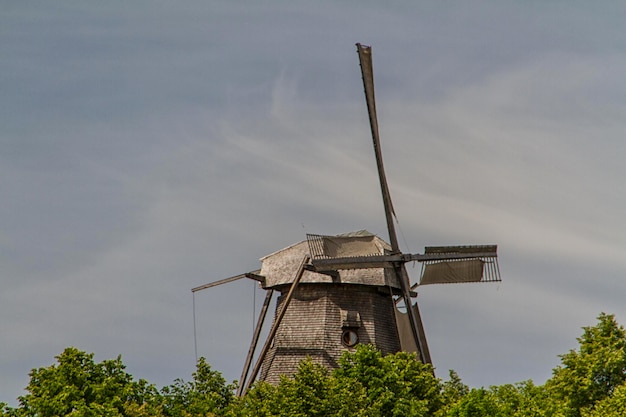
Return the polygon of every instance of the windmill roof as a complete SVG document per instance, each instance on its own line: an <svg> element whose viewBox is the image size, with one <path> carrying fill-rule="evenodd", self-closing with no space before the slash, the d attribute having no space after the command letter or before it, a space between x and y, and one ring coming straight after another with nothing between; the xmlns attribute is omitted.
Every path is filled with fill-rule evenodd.
<svg viewBox="0 0 626 417"><path fill-rule="evenodd" d="M362 230L335 235L335 237L375 237L385 243L387 243L378 237L378 236L364 229ZM290 245L286 247L264 256L259 261L263 261L266 259L274 256L282 252L287 251L291 249L296 246L307 242L306 241L301 241Z"/></svg>
<svg viewBox="0 0 626 417"><path fill-rule="evenodd" d="M337 235L335 236L340 237L359 237L376 236L376 235L364 229L361 230Z"/></svg>
<svg viewBox="0 0 626 417"><path fill-rule="evenodd" d="M262 265L261 275L265 277L264 288L270 288L292 284L296 272L305 255L310 255L309 242L305 240L287 247L261 258ZM336 256L365 256L385 253L390 249L389 244L374 234L366 230L354 231L333 236L323 236ZM358 284L399 288L399 283L393 273L382 268L367 268L369 269L338 270L339 278L334 280L328 275L310 271L305 271L300 282L304 284L309 283L335 283Z"/></svg>

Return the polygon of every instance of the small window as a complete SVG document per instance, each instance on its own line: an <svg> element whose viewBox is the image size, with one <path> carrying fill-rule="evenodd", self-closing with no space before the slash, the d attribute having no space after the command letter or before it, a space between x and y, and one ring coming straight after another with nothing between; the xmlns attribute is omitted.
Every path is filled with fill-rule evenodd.
<svg viewBox="0 0 626 417"><path fill-rule="evenodd" d="M362 325L361 321L360 312L356 311L341 310L341 314L342 326L344 328L358 328Z"/></svg>
<svg viewBox="0 0 626 417"><path fill-rule="evenodd" d="M356 330L354 329L345 329L342 333L341 340L342 338L342 344L347 347L354 347L359 341L358 335Z"/></svg>

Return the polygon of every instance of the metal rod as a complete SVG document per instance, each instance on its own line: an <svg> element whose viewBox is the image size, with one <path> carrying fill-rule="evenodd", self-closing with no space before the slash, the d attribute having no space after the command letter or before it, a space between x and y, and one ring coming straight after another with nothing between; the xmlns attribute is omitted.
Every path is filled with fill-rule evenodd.
<svg viewBox="0 0 626 417"><path fill-rule="evenodd" d="M253 337L246 359L236 394L239 398L243 393L245 384L254 354L263 325L273 293L273 289L268 289L266 295L265 300L261 310L259 316L254 332Z"/></svg>
<svg viewBox="0 0 626 417"><path fill-rule="evenodd" d="M196 314L195 297L195 293L192 293L192 297L193 315L193 324L194 344L194 348L196 364L198 361L198 356L197 341L196 320Z"/></svg>
<svg viewBox="0 0 626 417"><path fill-rule="evenodd" d="M247 381L246 386L241 395L245 395L256 378L261 367L264 359L271 345L289 304L305 270L305 266L309 261L309 256L305 255L295 275L294 280L286 297L284 300L282 305L271 328L266 341L260 353L249 380Z"/></svg>

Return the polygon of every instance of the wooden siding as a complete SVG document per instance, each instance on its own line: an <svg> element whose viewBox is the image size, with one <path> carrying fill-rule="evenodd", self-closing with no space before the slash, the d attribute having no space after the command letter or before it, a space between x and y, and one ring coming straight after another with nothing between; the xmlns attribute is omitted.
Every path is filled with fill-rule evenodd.
<svg viewBox="0 0 626 417"><path fill-rule="evenodd" d="M293 280L299 265L304 255L308 254L309 250L307 242L304 241L262 258L262 266L260 274L265 278L264 288L274 288L290 284ZM393 271L382 268L372 268L368 269L348 270L339 270L339 278L334 280L331 276L306 270L301 280L301 284L308 283L326 283L361 284L375 286L390 287L396 290L401 288L399 283Z"/></svg>
<svg viewBox="0 0 626 417"><path fill-rule="evenodd" d="M372 343L385 354L400 351L400 344L396 327L393 300L388 293L375 286L347 284L317 284L307 283L299 286L278 330L271 348L265 358L261 373L261 379L273 383L277 383L281 374L290 375L296 372L300 361L308 356L318 363L330 368L337 367L339 357L345 351L350 349L341 344L341 336L345 325L354 326L354 316L360 319L359 327L355 328L361 343ZM285 286L280 289L282 293L278 300L277 310L281 306L289 287ZM347 316L351 317L351 323L344 321Z"/></svg>

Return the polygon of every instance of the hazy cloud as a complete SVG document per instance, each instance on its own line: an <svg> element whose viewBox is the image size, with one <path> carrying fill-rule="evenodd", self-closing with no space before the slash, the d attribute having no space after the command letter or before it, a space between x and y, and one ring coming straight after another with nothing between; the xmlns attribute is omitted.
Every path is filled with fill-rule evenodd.
<svg viewBox="0 0 626 417"><path fill-rule="evenodd" d="M423 287L419 299L433 358L442 378L451 367L473 386L532 379L541 384L581 332L602 311L613 313L623 322L624 231L623 139L625 106L623 6L590 7L561 3L397 3L393 5L271 2L265 5L191 1L173 6L165 2L109 3L105 5L32 3L7 6L0 20L4 42L0 46L2 92L0 236L3 290L0 294L0 330L4 336L0 362L2 401L13 401L27 383L30 368L51 364L64 347L74 345L104 359L121 354L131 373L162 385L190 376L195 361L191 287L258 268L260 257L305 238L305 233L338 233L365 228L386 235L354 42L373 43L377 101L386 167L405 249L418 253L425 245L499 243L503 283L486 285ZM200 293L196 297L197 351L229 379L238 378L250 338L254 312L264 295L249 281Z"/></svg>

